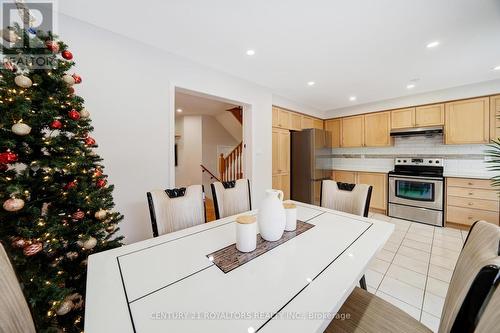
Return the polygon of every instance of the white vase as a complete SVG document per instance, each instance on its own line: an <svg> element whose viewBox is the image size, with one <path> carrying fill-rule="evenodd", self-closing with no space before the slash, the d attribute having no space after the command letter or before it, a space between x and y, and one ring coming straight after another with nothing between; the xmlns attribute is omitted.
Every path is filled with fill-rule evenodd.
<svg viewBox="0 0 500 333"><path fill-rule="evenodd" d="M259 231L262 238L267 241L277 241L282 237L286 223L286 219L285 210L283 206L283 192L280 190L274 190L266 190L266 196L261 205L258 216Z"/></svg>

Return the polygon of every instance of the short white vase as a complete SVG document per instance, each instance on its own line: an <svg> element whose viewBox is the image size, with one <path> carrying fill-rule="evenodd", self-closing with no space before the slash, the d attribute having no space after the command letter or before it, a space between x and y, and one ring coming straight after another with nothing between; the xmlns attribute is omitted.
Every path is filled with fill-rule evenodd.
<svg viewBox="0 0 500 333"><path fill-rule="evenodd" d="M259 231L262 238L267 241L277 241L282 237L286 223L286 217L285 210L283 206L283 192L280 190L271 190L266 190L266 196L261 205L258 216Z"/></svg>

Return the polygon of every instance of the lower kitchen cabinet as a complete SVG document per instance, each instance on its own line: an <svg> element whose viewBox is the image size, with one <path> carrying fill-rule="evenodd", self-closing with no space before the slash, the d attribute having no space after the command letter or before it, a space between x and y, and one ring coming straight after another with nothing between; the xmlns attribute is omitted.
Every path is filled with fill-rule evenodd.
<svg viewBox="0 0 500 333"><path fill-rule="evenodd" d="M284 199L286 200L290 199L290 175L289 173L287 174L283 174L273 175L272 178L272 188L282 190L284 194Z"/></svg>
<svg viewBox="0 0 500 333"><path fill-rule="evenodd" d="M500 204L498 194L494 188L490 184L490 180L482 179L454 178L447 178L446 183L446 222L463 226L470 227L475 221L482 220L498 225L500 213Z"/></svg>
<svg viewBox="0 0 500 333"><path fill-rule="evenodd" d="M387 173L360 172L352 171L334 170L332 173L332 179L338 182L357 184L365 184L373 186L370 204L370 210L386 214L385 213L387 208L387 197L388 193L387 184Z"/></svg>

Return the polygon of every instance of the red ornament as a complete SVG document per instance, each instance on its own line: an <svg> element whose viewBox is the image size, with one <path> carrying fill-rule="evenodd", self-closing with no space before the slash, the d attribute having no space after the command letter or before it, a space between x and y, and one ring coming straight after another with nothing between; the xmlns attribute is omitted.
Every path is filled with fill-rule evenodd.
<svg viewBox="0 0 500 333"><path fill-rule="evenodd" d="M91 146L96 144L96 143L95 139L91 137L87 137L86 139L85 137L85 144Z"/></svg>
<svg viewBox="0 0 500 333"><path fill-rule="evenodd" d="M80 220L84 218L85 214L83 211L79 210L76 211L76 212L72 214L72 218L75 220Z"/></svg>
<svg viewBox="0 0 500 333"><path fill-rule="evenodd" d="M67 60L71 60L73 57L73 56L71 52L67 50L64 50L61 55L62 55L63 58Z"/></svg>
<svg viewBox="0 0 500 333"><path fill-rule="evenodd" d="M26 240L25 240L20 237L14 237L12 240L12 247L17 248L25 248L23 247L27 244Z"/></svg>
<svg viewBox="0 0 500 333"><path fill-rule="evenodd" d="M107 185L107 183L106 179L102 178L100 179L98 179L96 183L96 186L100 188L101 188Z"/></svg>
<svg viewBox="0 0 500 333"><path fill-rule="evenodd" d="M16 162L18 158L17 154L13 153L9 150L8 151L1 153L0 154L0 164L6 164Z"/></svg>
<svg viewBox="0 0 500 333"><path fill-rule="evenodd" d="M69 119L70 117L73 120L79 120L80 118L80 113L74 109L73 109L68 112Z"/></svg>
<svg viewBox="0 0 500 333"><path fill-rule="evenodd" d="M65 189L63 190L67 190L75 188L77 186L76 181L72 181L68 182L63 188Z"/></svg>
<svg viewBox="0 0 500 333"><path fill-rule="evenodd" d="M61 129L63 125L61 121L57 120L55 120L51 122L50 127L50 128L55 129Z"/></svg>
<svg viewBox="0 0 500 333"><path fill-rule="evenodd" d="M24 255L28 256L32 256L38 253L42 250L43 246L44 245L40 242L35 242L37 243L34 243L25 247L24 247L23 251Z"/></svg>
<svg viewBox="0 0 500 333"><path fill-rule="evenodd" d="M102 176L102 174L103 174L101 169L95 169L93 176L97 178L98 177Z"/></svg>
<svg viewBox="0 0 500 333"><path fill-rule="evenodd" d="M82 82L82 78L78 75L77 74L73 74L72 76L74 79L76 84L78 84Z"/></svg>
<svg viewBox="0 0 500 333"><path fill-rule="evenodd" d="M48 49L54 53L58 53L59 51L59 44L56 42L51 40L47 40L45 44L47 48Z"/></svg>

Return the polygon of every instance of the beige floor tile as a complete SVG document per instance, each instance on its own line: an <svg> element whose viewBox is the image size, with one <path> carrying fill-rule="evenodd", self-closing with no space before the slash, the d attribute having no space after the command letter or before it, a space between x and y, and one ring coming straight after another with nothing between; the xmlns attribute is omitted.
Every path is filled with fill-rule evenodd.
<svg viewBox="0 0 500 333"><path fill-rule="evenodd" d="M402 243L401 245L412 248L424 251L430 253L431 251L432 244L430 243L425 243L409 239L405 238Z"/></svg>
<svg viewBox="0 0 500 333"><path fill-rule="evenodd" d="M460 254L460 252L444 248L436 247L438 246L433 246L432 249L432 253L433 255L437 255L445 257L447 257L456 261Z"/></svg>
<svg viewBox="0 0 500 333"><path fill-rule="evenodd" d="M368 269L365 274L365 277L367 285L375 289L377 289L384 276L384 274L378 272L371 269Z"/></svg>
<svg viewBox="0 0 500 333"><path fill-rule="evenodd" d="M432 253L431 256L430 263L447 269L449 270L453 270L455 266L457 260L452 258L442 256Z"/></svg>
<svg viewBox="0 0 500 333"><path fill-rule="evenodd" d="M423 311L421 317L420 322L426 326L430 329L435 333L437 333L439 329L440 322L440 318L434 316L430 314Z"/></svg>
<svg viewBox="0 0 500 333"><path fill-rule="evenodd" d="M369 266L369 269L371 269L382 274L385 274L390 264L390 263L376 258L374 259L373 259Z"/></svg>
<svg viewBox="0 0 500 333"><path fill-rule="evenodd" d="M388 241L384 246L383 249L392 252L396 253L398 249L400 245L400 244Z"/></svg>
<svg viewBox="0 0 500 333"><path fill-rule="evenodd" d="M440 234L434 234L434 240L443 241L451 243L455 243L458 246L462 246L463 244L462 238L456 237Z"/></svg>
<svg viewBox="0 0 500 333"><path fill-rule="evenodd" d="M415 228L413 224L408 230L409 233L413 233L427 237L433 238L434 232L432 229L423 229L419 227L420 228Z"/></svg>
<svg viewBox="0 0 500 333"><path fill-rule="evenodd" d="M461 238L462 238L460 230L452 228L446 228L436 227L434 231L434 235L445 235L450 237Z"/></svg>
<svg viewBox="0 0 500 333"><path fill-rule="evenodd" d="M420 315L421 311L420 309L413 306L389 295L379 290L380 291L377 291L376 295L390 303L395 306L404 311L416 319L419 320Z"/></svg>
<svg viewBox="0 0 500 333"><path fill-rule="evenodd" d="M409 247L404 246L402 245L399 249L397 253L411 258L414 259L422 261L427 262L430 260L430 253L416 249Z"/></svg>
<svg viewBox="0 0 500 333"><path fill-rule="evenodd" d="M452 242L445 240L435 239L432 244L434 246L447 249L460 252L462 248L462 244L457 242Z"/></svg>
<svg viewBox="0 0 500 333"><path fill-rule="evenodd" d="M442 311L444 304L445 299L441 297L435 295L428 292L425 292L423 307L423 310L428 313L440 318L442 313Z"/></svg>
<svg viewBox="0 0 500 333"><path fill-rule="evenodd" d="M425 289L426 281L426 275L418 273L412 270L393 264L392 264L387 271L386 276L388 276L411 285L420 289Z"/></svg>
<svg viewBox="0 0 500 333"><path fill-rule="evenodd" d="M427 282L426 288L426 292L431 293L437 296L444 298L446 297L447 292L449 284L440 280L436 279L432 277L428 277Z"/></svg>
<svg viewBox="0 0 500 333"><path fill-rule="evenodd" d="M394 257L393 263L400 266L417 272L423 274L427 274L428 264L428 263L418 260L414 259L398 254L396 254L395 259Z"/></svg>
<svg viewBox="0 0 500 333"><path fill-rule="evenodd" d="M408 232L405 237L406 239L410 239L412 240L430 244L432 243L432 237L428 237L418 234L413 233L409 231Z"/></svg>
<svg viewBox="0 0 500 333"><path fill-rule="evenodd" d="M380 285L379 290L402 301L420 309L422 305L424 290L410 285L388 276L385 276Z"/></svg>
<svg viewBox="0 0 500 333"><path fill-rule="evenodd" d="M447 269L440 266L435 265L431 263L429 267L429 269L428 276L448 283L452 280L451 279L453 272L452 270Z"/></svg>
<svg viewBox="0 0 500 333"><path fill-rule="evenodd" d="M392 252L387 250L381 249L383 250L380 250L376 257L376 258L389 262L391 262L395 255L395 252Z"/></svg>

